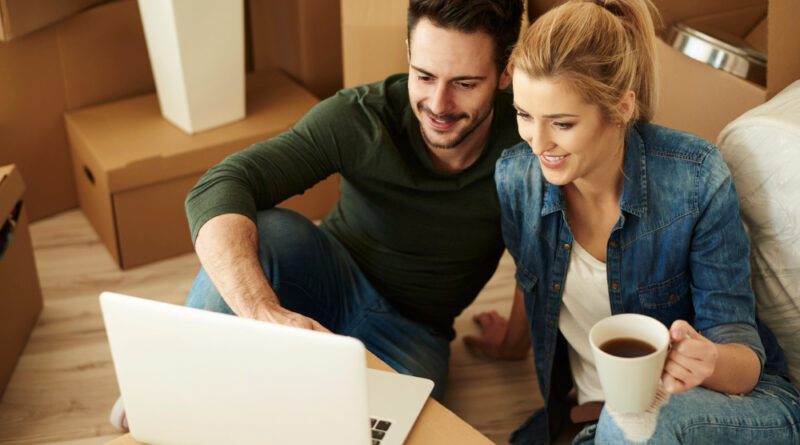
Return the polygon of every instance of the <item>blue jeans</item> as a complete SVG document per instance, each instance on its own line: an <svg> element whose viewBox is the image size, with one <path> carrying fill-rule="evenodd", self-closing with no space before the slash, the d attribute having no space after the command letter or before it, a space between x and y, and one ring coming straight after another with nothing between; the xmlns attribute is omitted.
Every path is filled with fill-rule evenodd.
<svg viewBox="0 0 800 445"><path fill-rule="evenodd" d="M800 443L800 397L797 390L786 380L777 376L764 374L753 391L743 396L726 394L700 387L695 388L687 392L672 395L668 403L660 409L656 430L647 443L652 444L707 444L787 445ZM599 421L584 428L573 441L573 445L597 444L621 444L630 443L604 408Z"/></svg>
<svg viewBox="0 0 800 445"><path fill-rule="evenodd" d="M259 236L259 258L263 269L284 308L310 317L336 333L354 337L362 341L367 349L400 373L429 378L435 382L432 396L440 401L444 393L449 365L449 340L429 327L406 318L395 311L386 300L375 291L349 253L335 238L299 214L290 210L276 208L259 212L257 224ZM185 302L186 306L233 314L202 267Z"/></svg>

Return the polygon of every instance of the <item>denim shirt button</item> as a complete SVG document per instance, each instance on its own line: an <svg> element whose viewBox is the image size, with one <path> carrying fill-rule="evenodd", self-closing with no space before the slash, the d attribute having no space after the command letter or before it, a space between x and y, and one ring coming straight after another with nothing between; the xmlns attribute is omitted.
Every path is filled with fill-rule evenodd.
<svg viewBox="0 0 800 445"><path fill-rule="evenodd" d="M609 244L610 247L616 247L616 242L614 241L610 241Z"/></svg>
<svg viewBox="0 0 800 445"><path fill-rule="evenodd" d="M613 290L617 290L618 288L618 284L616 283L612 283L611 287Z"/></svg>
<svg viewBox="0 0 800 445"><path fill-rule="evenodd" d="M553 327L554 327L555 324L554 321L553 322L552 320L548 322L548 326Z"/></svg>
<svg viewBox="0 0 800 445"><path fill-rule="evenodd" d="M546 356L547 359L550 359L551 358L551 354L549 353L547 353Z"/></svg>
<svg viewBox="0 0 800 445"><path fill-rule="evenodd" d="M560 284L556 283L555 285L554 283L554 289L556 290L560 290L561 288Z"/></svg>
<svg viewBox="0 0 800 445"><path fill-rule="evenodd" d="M571 247L570 245L565 243L563 246L564 251L565 250L569 250Z"/></svg>

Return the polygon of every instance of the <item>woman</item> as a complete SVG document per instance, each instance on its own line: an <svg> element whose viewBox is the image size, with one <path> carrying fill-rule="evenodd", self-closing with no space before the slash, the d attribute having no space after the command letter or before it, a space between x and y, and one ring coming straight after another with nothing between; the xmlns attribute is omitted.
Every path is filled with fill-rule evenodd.
<svg viewBox="0 0 800 445"><path fill-rule="evenodd" d="M573 0L544 14L526 32L511 57L514 98L522 144L507 150L498 162L495 175L501 207L504 240L517 265L517 296L508 322L493 312L476 316L485 335L465 340L471 347L494 357L519 358L530 345L524 326L529 326L539 384L546 405L512 436L513 443L546 443L555 435L565 416L565 396L574 384L580 405L604 400L589 347L588 332L595 322L614 313L633 312L654 316L670 328L672 344L662 375L663 392L671 394L666 405L653 407L651 416L616 416L603 409L597 422L588 422L573 443L626 443L641 424L649 422L649 443L800 443L800 404L797 390L789 383L782 354L772 334L756 321L754 297L749 282L749 245L738 211L737 196L728 170L715 146L697 137L651 124L655 104L656 78L652 5L648 0L616 0L589 2Z"/></svg>

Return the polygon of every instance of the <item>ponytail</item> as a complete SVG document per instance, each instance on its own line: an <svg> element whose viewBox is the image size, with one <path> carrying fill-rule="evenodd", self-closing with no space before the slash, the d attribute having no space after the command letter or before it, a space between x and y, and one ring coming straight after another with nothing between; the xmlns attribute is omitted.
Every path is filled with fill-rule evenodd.
<svg viewBox="0 0 800 445"><path fill-rule="evenodd" d="M545 13L528 28L512 53L510 63L512 70L519 70L534 78L544 77L565 79L583 98L586 102L598 105L607 118L618 121L622 119L618 106L628 91L634 91L636 98L636 105L632 119L648 121L652 119L657 103L657 72L655 50L655 35L653 17L658 17L657 11L650 0L572 0Z"/></svg>

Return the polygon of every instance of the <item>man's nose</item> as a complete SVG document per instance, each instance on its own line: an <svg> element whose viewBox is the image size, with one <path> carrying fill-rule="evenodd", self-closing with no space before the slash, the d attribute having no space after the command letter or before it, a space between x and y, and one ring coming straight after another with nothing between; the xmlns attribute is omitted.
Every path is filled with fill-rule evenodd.
<svg viewBox="0 0 800 445"><path fill-rule="evenodd" d="M447 113L450 109L450 104L451 100L450 95L450 89L446 83L442 82L435 86L432 92L429 103L429 108L435 115L442 115Z"/></svg>

